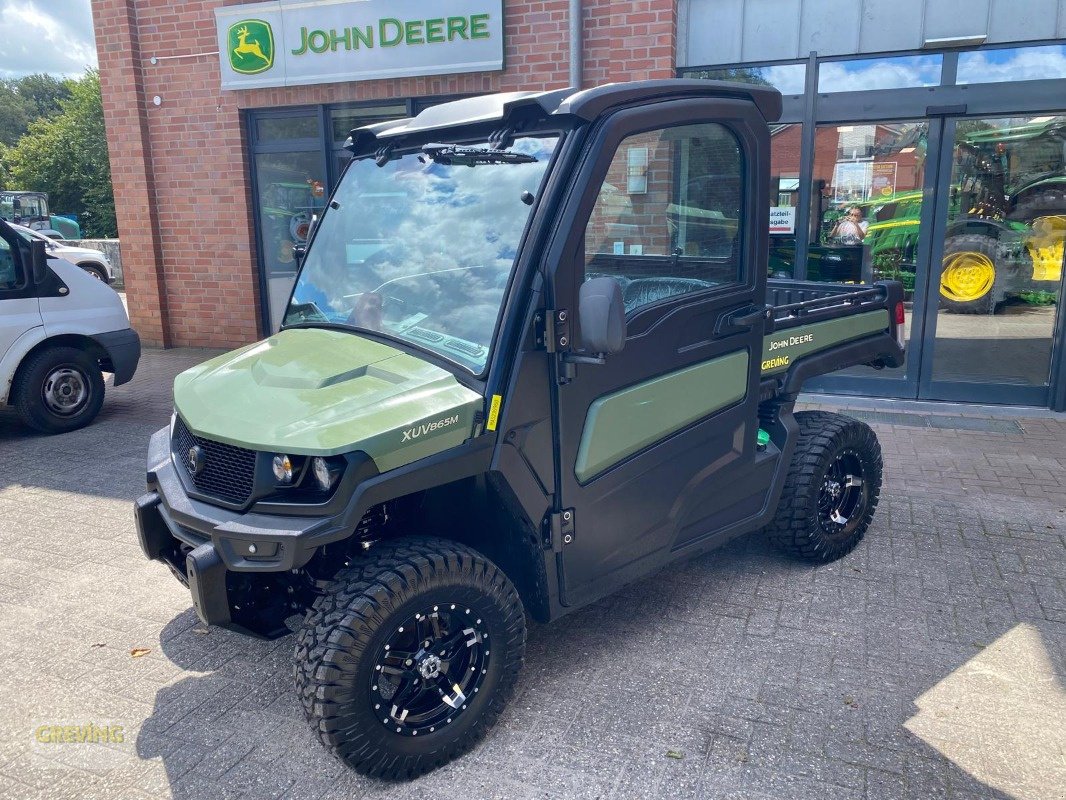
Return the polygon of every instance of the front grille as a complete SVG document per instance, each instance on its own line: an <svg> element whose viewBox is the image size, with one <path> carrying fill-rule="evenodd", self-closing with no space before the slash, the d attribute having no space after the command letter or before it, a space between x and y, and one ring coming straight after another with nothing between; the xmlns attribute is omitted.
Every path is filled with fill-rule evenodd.
<svg viewBox="0 0 1066 800"><path fill-rule="evenodd" d="M196 488L205 495L215 497L232 504L245 504L250 498L253 490L256 459L257 455L254 451L195 436L179 416L175 424L173 442L175 457L180 462ZM195 474L190 454L194 447L199 447L202 454L201 469Z"/></svg>

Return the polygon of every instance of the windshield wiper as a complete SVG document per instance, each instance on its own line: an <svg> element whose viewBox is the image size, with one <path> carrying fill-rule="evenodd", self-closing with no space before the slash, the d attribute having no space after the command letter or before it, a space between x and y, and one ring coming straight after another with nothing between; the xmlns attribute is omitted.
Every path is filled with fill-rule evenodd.
<svg viewBox="0 0 1066 800"><path fill-rule="evenodd" d="M422 147L423 152L436 163L448 165L464 165L472 167L479 164L505 164L533 163L539 160L535 157L524 153L476 147L465 147L447 144L427 144Z"/></svg>

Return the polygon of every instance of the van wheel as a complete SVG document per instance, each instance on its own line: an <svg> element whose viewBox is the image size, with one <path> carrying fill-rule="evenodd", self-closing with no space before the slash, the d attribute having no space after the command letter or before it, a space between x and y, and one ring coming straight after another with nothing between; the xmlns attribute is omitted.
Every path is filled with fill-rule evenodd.
<svg viewBox="0 0 1066 800"><path fill-rule="evenodd" d="M766 529L772 543L792 555L823 563L841 558L857 546L869 526L878 502L883 468L881 449L875 433L864 423L843 415L825 412L801 412L796 414L799 436L775 519Z"/></svg>
<svg viewBox="0 0 1066 800"><path fill-rule="evenodd" d="M69 347L52 347L37 353L21 366L13 388L15 406L21 418L26 425L44 433L52 434L70 431L86 426L97 416L103 404L105 388L102 372L95 359L83 350Z"/></svg>
<svg viewBox="0 0 1066 800"><path fill-rule="evenodd" d="M326 747L354 769L367 775L392 779L416 777L453 759L473 745L496 720L513 691L525 650L525 619L523 605L511 581L492 562L468 547L446 540L420 538L375 544L366 558L341 571L325 593L314 602L296 639L294 682L307 719Z"/></svg>

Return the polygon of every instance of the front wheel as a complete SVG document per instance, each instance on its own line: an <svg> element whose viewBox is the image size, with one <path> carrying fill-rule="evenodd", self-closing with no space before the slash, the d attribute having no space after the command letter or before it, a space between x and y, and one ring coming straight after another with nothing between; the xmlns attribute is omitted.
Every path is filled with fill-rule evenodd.
<svg viewBox="0 0 1066 800"><path fill-rule="evenodd" d="M69 347L51 347L35 354L20 367L13 389L14 404L21 418L26 425L44 433L52 434L70 431L86 426L97 416L103 404L105 388L102 372L97 361L84 351Z"/></svg>
<svg viewBox="0 0 1066 800"><path fill-rule="evenodd" d="M475 743L495 721L512 692L524 657L525 612L514 586L499 568L470 548L445 540L421 538L376 544L366 558L339 573L327 592L315 601L298 636L295 657L295 683L307 719L325 745L352 768L367 775L392 779L416 777L457 757Z"/></svg>
<svg viewBox="0 0 1066 800"><path fill-rule="evenodd" d="M109 278L105 270L101 266L89 263L79 264L80 268L95 279L104 283L109 283Z"/></svg>
<svg viewBox="0 0 1066 800"><path fill-rule="evenodd" d="M776 515L766 530L772 543L790 554L813 561L829 562L843 557L859 544L871 522L879 499L883 466L881 451L876 435L868 425L845 415L823 412L801 412L796 414L799 436Z"/></svg>

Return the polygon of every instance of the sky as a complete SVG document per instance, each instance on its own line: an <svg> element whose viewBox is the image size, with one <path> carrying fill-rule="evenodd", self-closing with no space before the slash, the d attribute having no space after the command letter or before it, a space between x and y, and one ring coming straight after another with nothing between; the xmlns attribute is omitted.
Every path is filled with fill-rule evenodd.
<svg viewBox="0 0 1066 800"><path fill-rule="evenodd" d="M41 72L59 76L76 76L97 64L90 0L0 0L0 78L11 78Z"/></svg>

